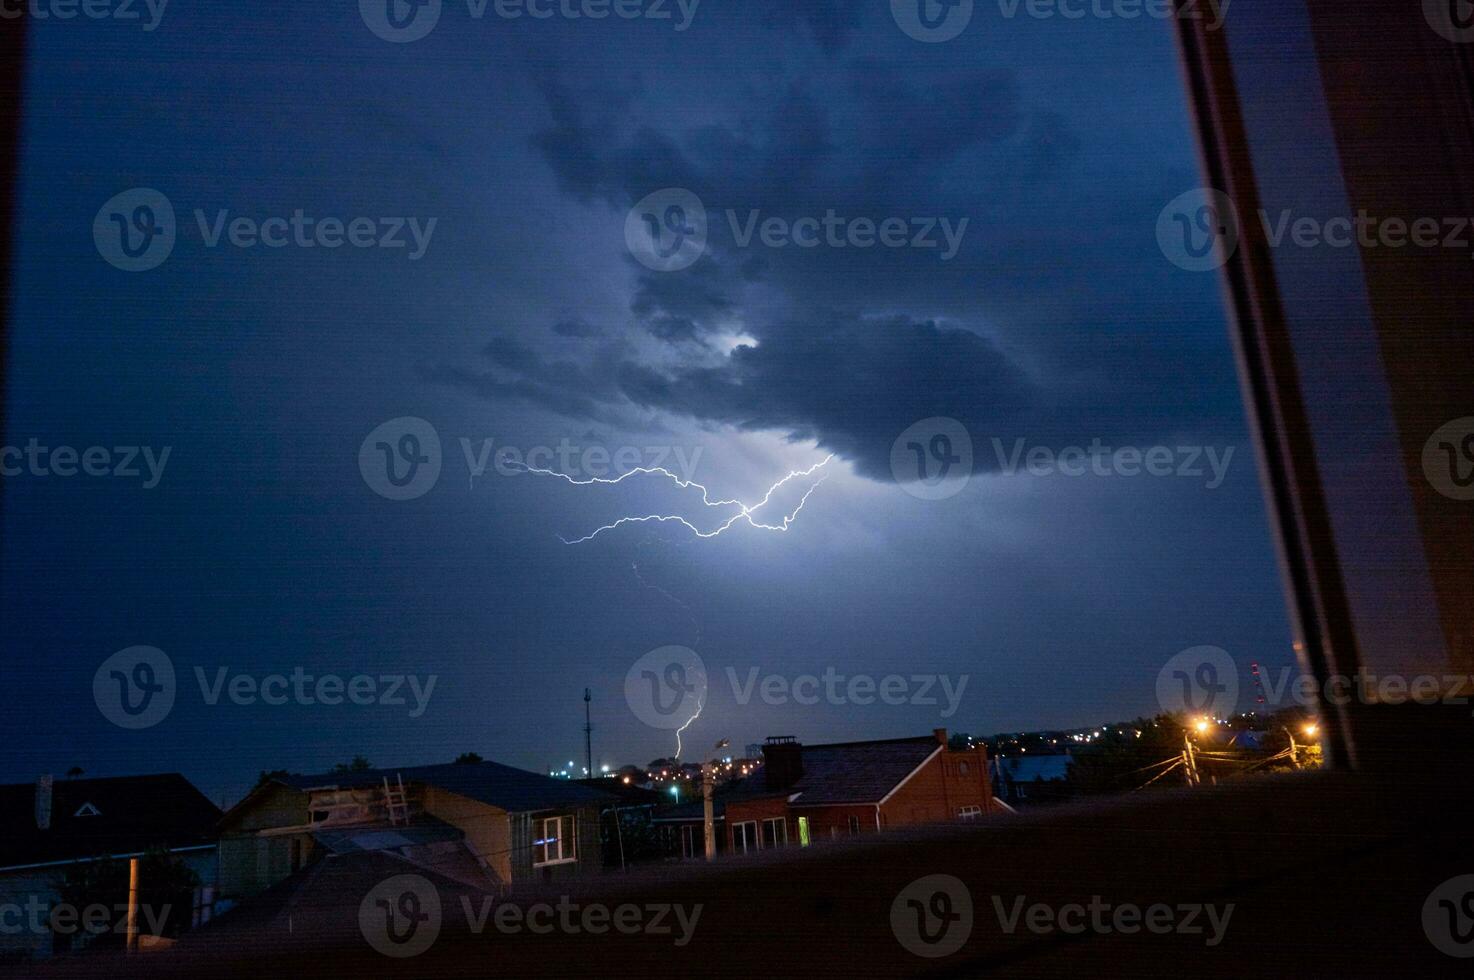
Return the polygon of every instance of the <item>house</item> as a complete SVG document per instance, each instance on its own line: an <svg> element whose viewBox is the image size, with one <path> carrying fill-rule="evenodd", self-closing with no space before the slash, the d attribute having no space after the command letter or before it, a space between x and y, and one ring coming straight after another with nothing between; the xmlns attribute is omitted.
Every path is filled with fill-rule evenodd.
<svg viewBox="0 0 1474 980"><path fill-rule="evenodd" d="M220 824L220 892L226 900L239 900L258 894L327 855L381 850L477 888L506 891L524 883L597 873L601 866L599 818L601 809L618 799L601 790L487 761L413 767L282 776L267 779L225 815Z"/></svg>
<svg viewBox="0 0 1474 980"><path fill-rule="evenodd" d="M1054 754L1046 753L999 756L994 759L994 783L1002 800L1012 806L1061 801L1069 796L1068 772L1072 757L1066 752Z"/></svg>
<svg viewBox="0 0 1474 980"><path fill-rule="evenodd" d="M178 869L172 880L184 889L183 897L172 894L158 902L155 923L167 920L171 930L190 923L195 888L207 895L217 880L216 826L222 812L179 773L54 781L48 775L33 783L0 785L0 908L6 911L0 930L0 961L19 961L44 958L84 946L103 937L114 937L126 902L126 866L111 864L137 857ZM144 901L153 903L158 883L145 877L140 886ZM91 925L71 922L70 915L103 909ZM80 895L82 907L71 913L64 910L78 904Z"/></svg>
<svg viewBox="0 0 1474 980"><path fill-rule="evenodd" d="M705 854L704 815L704 801L699 797L693 801L660 807L654 813L651 822L659 835L663 852L668 857L683 859L703 859ZM729 786L716 788L713 794L713 807L717 854L723 854L728 850L724 829L726 800ZM732 784L733 789L739 784Z"/></svg>
<svg viewBox="0 0 1474 980"><path fill-rule="evenodd" d="M985 748L949 750L946 729L936 729L930 736L805 746L791 736L769 737L762 747L763 763L758 772L714 794L713 803L720 852L739 854L793 844L805 846L816 842L884 831L889 828L976 819L1001 809L994 799ZM704 854L702 801L698 801L660 810L654 822L670 829L683 857L699 857Z"/></svg>

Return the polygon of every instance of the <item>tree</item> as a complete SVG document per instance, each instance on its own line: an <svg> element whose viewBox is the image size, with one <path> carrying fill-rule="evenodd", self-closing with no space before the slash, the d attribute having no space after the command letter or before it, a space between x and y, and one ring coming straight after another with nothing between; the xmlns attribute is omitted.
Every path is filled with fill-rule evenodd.
<svg viewBox="0 0 1474 980"><path fill-rule="evenodd" d="M336 764L332 771L335 773L341 773L360 772L373 769L373 764L366 758L362 754L354 756L350 762Z"/></svg>
<svg viewBox="0 0 1474 980"><path fill-rule="evenodd" d="M485 761L482 756L475 752L463 752L454 760L454 764L461 765L479 764Z"/></svg>
<svg viewBox="0 0 1474 980"><path fill-rule="evenodd" d="M1126 792L1144 785L1168 767L1155 765L1174 758L1183 753L1185 730L1181 721L1171 715L1160 715L1150 720L1142 718L1123 726L1106 726L1099 738L1086 745L1072 747L1072 757L1069 769L1069 783L1076 792L1091 794ZM1152 788L1182 786L1183 780L1178 771L1152 783Z"/></svg>
<svg viewBox="0 0 1474 980"><path fill-rule="evenodd" d="M252 789L253 791L271 782L285 779L289 774L287 770L283 769L277 769L268 771L263 770L259 772L258 777Z"/></svg>

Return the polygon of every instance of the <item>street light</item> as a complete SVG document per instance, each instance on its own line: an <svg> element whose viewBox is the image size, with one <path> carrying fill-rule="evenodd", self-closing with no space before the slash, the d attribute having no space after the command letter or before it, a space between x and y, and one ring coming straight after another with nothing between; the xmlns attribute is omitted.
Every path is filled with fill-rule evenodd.
<svg viewBox="0 0 1474 980"><path fill-rule="evenodd" d="M1312 722L1313 723L1307 723L1304 727L1304 733L1309 737L1315 737L1318 731L1318 725Z"/></svg>

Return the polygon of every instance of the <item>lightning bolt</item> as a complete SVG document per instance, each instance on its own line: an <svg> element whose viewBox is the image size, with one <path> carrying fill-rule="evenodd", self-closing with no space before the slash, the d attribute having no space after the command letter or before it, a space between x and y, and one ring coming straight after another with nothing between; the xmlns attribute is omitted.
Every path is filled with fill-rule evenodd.
<svg viewBox="0 0 1474 980"><path fill-rule="evenodd" d="M524 472L560 479L574 486L615 485L637 475L656 475L665 477L682 489L696 488L701 492L702 502L708 508L737 507L737 511L712 530L704 531L680 515L664 514L624 517L573 540L559 536L565 545L576 545L591 541L602 533L630 524L655 523L679 523L699 539L709 539L721 535L742 520L755 529L786 532L797 518L810 497L827 478L827 474L822 475L806 490L793 510L783 516L780 523L767 523L754 517L754 513L767 505L781 488L794 480L810 477L826 467L835 457L831 455L806 469L792 471L772 485L757 503L749 505L737 499L713 500L711 492L706 486L691 480L684 480L664 467L643 467L634 469L613 478L594 477L580 480L562 472L519 464ZM691 608L666 590L645 581L636 561L630 567L641 584L660 593L686 610L697 630L698 643L700 636L700 624ZM704 694L691 717L676 732L675 758L679 760L682 750L682 735L700 716L704 708Z"/></svg>
<svg viewBox="0 0 1474 980"><path fill-rule="evenodd" d="M588 542L604 532L615 530L627 524L658 523L679 523L699 538L707 539L719 536L742 520L755 529L786 532L800 513L810 497L828 476L822 476L808 488L792 512L784 515L781 523L769 524L757 519L752 515L769 503L776 492L793 480L812 476L831 462L835 457L831 454L823 460L806 469L792 471L771 486L761 500L751 506L735 499L713 500L709 489L702 484L682 479L663 467L643 467L631 470L615 478L591 477L582 481L557 471L521 465L523 470L530 473L558 478L577 486L597 484L614 485L636 475L659 475L667 478L683 489L695 488L701 491L703 504L710 508L738 507L738 511L712 530L704 531L680 515L662 514L624 517L573 540L560 537L565 545L575 545Z"/></svg>
<svg viewBox="0 0 1474 980"><path fill-rule="evenodd" d="M687 722L676 731L676 748L674 758L679 761L682 749L682 742L681 737L683 733L700 715L704 708L704 694L703 699L699 700L696 711Z"/></svg>

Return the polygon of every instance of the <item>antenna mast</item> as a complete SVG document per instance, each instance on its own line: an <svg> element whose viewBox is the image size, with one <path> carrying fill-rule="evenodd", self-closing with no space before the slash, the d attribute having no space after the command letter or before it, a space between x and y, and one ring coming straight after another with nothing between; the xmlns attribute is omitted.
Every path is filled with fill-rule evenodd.
<svg viewBox="0 0 1474 980"><path fill-rule="evenodd" d="M586 721L584 728L586 756L586 772L588 778L594 778L595 774L593 768L591 746L591 735L592 729L590 711L591 693L590 689L586 688L584 694Z"/></svg>

